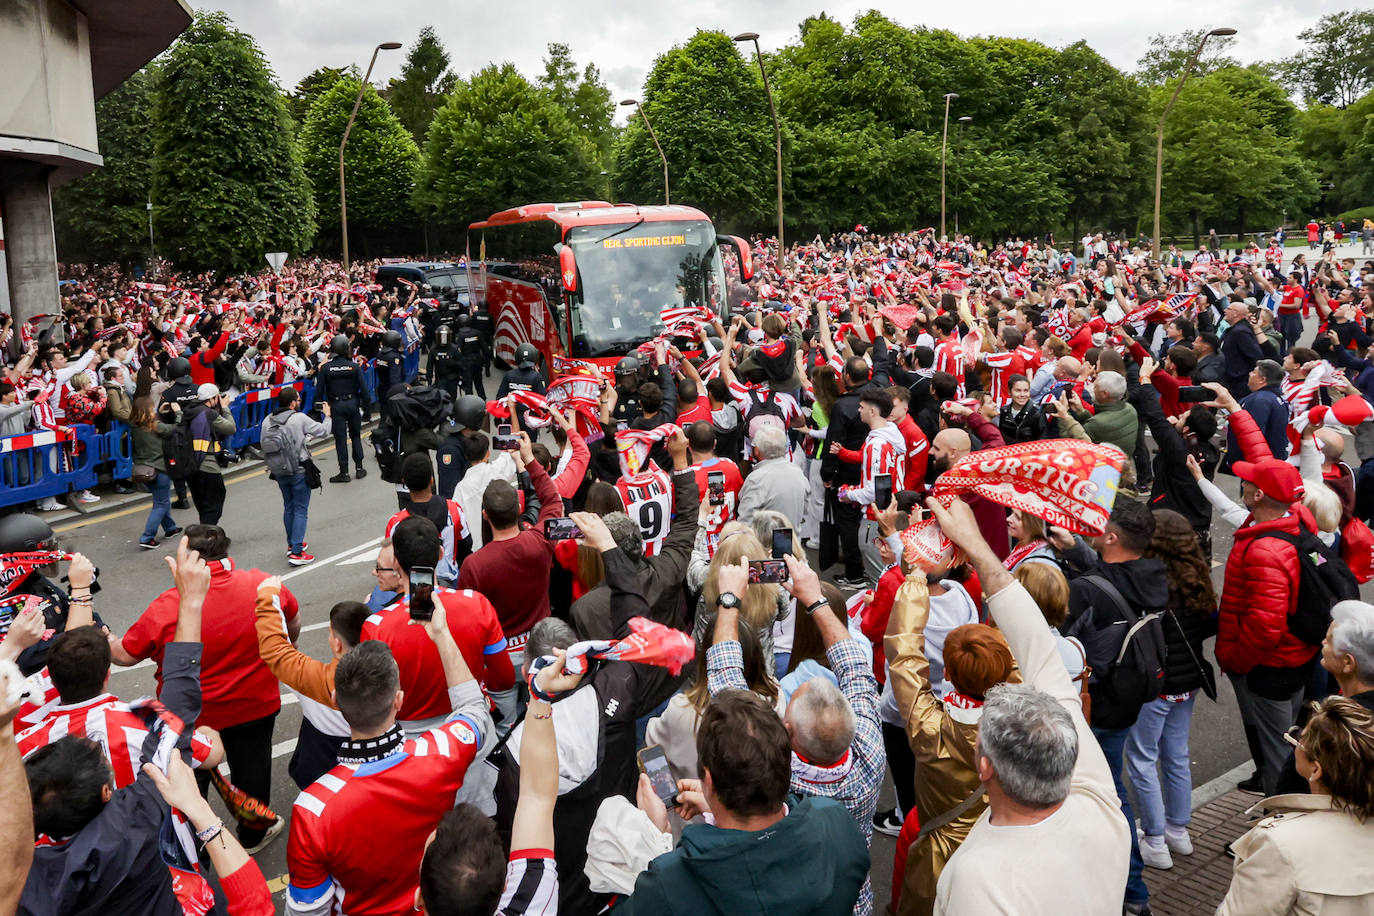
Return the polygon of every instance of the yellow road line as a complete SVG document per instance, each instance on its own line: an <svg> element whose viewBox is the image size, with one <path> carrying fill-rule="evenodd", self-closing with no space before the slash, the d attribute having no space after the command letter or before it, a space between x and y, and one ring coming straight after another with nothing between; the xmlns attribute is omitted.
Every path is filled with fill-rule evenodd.
<svg viewBox="0 0 1374 916"><path fill-rule="evenodd" d="M105 514L91 520L81 518L72 520L53 527L55 533L66 533L88 525L92 525L114 520L145 511L149 508L145 504L140 503ZM244 472L225 482L225 487L258 477L256 470L263 470L265 467L256 469L253 473ZM310 452L312 456L320 456L333 449L332 441Z"/></svg>

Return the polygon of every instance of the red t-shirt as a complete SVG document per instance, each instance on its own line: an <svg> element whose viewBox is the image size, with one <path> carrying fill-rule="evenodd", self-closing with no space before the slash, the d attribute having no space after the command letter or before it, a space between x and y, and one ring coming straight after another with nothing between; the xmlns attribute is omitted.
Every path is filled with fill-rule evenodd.
<svg viewBox="0 0 1374 916"><path fill-rule="evenodd" d="M675 423L685 430L692 422L703 421L709 422L711 420L709 404L705 397L700 397L691 407L679 411Z"/></svg>
<svg viewBox="0 0 1374 916"><path fill-rule="evenodd" d="M414 739L405 741L401 751L378 760L355 765L339 764L297 796L292 814L287 852L290 881L288 895L298 906L307 907L328 895L336 897L334 911L352 914L395 914L412 912L416 879L428 836L454 804L456 794L479 748L478 725L461 716Z"/></svg>
<svg viewBox="0 0 1374 916"><path fill-rule="evenodd" d="M1281 288L1282 297L1277 309L1278 314L1298 314L1301 310L1302 304L1306 294L1305 289L1300 285L1286 285Z"/></svg>
<svg viewBox="0 0 1374 916"><path fill-rule="evenodd" d="M423 627L410 621L408 595L367 618L360 633L363 640L378 639L389 646L398 665L405 702L397 718L404 720L421 720L447 715L451 710L442 663L437 649ZM459 590L436 587L433 594L445 607L449 628L470 670L489 692L503 690L514 685L514 676L507 650L507 643L494 608L486 598L471 589Z"/></svg>
<svg viewBox="0 0 1374 916"><path fill-rule="evenodd" d="M706 540L708 556L713 555L721 531L725 525L736 517L739 493L742 487L743 479L737 465L730 459L717 457L691 466L698 486L701 505L709 505L708 480L710 472L721 472L724 476L724 504L710 506L710 514L707 519Z"/></svg>
<svg viewBox="0 0 1374 916"><path fill-rule="evenodd" d="M232 558L210 562L211 580L202 615L201 640L204 647L201 666L202 713L197 723L218 730L262 718L280 711L280 685L259 655L255 609L258 586L269 574L257 569L235 569ZM137 659L152 658L157 665L157 683L161 689L161 669L164 647L174 639L179 599L174 587L157 596L121 640L124 650ZM298 616L298 601L286 587L281 588L281 608L288 622Z"/></svg>

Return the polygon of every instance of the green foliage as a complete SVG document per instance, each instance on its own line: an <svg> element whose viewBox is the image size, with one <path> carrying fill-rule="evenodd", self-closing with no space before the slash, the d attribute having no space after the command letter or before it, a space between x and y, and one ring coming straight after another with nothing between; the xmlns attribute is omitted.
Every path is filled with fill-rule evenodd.
<svg viewBox="0 0 1374 916"><path fill-rule="evenodd" d="M308 247L314 234L315 207L293 136L293 127L284 99L254 41L234 28L223 13L201 13L169 51L160 69L154 116L153 203L160 250L183 268L235 271L260 267L266 251L281 250L297 254Z"/></svg>
<svg viewBox="0 0 1374 916"><path fill-rule="evenodd" d="M350 229L390 230L411 223L415 216L412 201L419 150L411 136L387 104L371 86L366 87L345 151L345 169ZM346 76L319 97L311 109L299 138L305 170L320 213L327 219L339 213L339 145L360 86L360 80Z"/></svg>
<svg viewBox="0 0 1374 916"><path fill-rule="evenodd" d="M1374 10L1356 10L1335 12L1322 17L1315 25L1299 33L1298 38L1305 43L1304 49L1281 64L1290 85L1309 101L1346 108L1374 87Z"/></svg>
<svg viewBox="0 0 1374 916"><path fill-rule="evenodd" d="M352 73L355 80L360 79L354 67L346 69L327 67L319 67L301 79L293 92L288 98L288 103L292 116L298 127L304 124L311 107L319 96L330 89L341 79Z"/></svg>
<svg viewBox="0 0 1374 916"><path fill-rule="evenodd" d="M420 31L415 44L409 50L399 77L391 80L387 93L391 108L418 144L423 143L434 116L455 85L457 78L448 68L451 58L431 26L425 26Z"/></svg>
<svg viewBox="0 0 1374 916"><path fill-rule="evenodd" d="M149 255L147 203L151 194L153 146L152 135L152 86L156 76L147 68L132 75L124 84L97 102L95 108L100 149L105 165L60 189L52 197L59 255L63 260L128 261L141 260Z"/></svg>
<svg viewBox="0 0 1374 916"><path fill-rule="evenodd" d="M1149 48L1137 63L1136 79L1148 86L1159 86L1179 76L1188 64L1207 30L1197 29L1171 34L1155 34L1150 39ZM1224 53L1235 41L1235 36L1214 36L1208 38L1192 71L1193 75L1205 75L1225 67L1240 67L1239 61Z"/></svg>
<svg viewBox="0 0 1374 916"><path fill-rule="evenodd" d="M1301 157L1296 133L1297 115L1291 103L1278 97L1244 68L1225 68L1205 77L1188 79L1165 128L1163 213L1178 227L1190 226L1197 217L1220 222L1222 226L1245 228L1257 221L1272 222L1284 211L1297 212L1316 196L1316 178L1309 164ZM1152 119L1158 117L1174 88L1170 83L1152 91Z"/></svg>
<svg viewBox="0 0 1374 916"><path fill-rule="evenodd" d="M435 116L424 145L415 193L416 206L447 225L460 226L504 208L532 202L589 198L601 183L593 144L551 98L508 63L483 69L469 80L460 80Z"/></svg>
<svg viewBox="0 0 1374 916"><path fill-rule="evenodd" d="M1357 230L1362 226L1365 219L1374 220L1374 206L1367 206L1339 213L1334 220L1343 220L1346 224L1347 232Z"/></svg>
<svg viewBox="0 0 1374 916"><path fill-rule="evenodd" d="M700 207L722 226L742 229L764 225L775 211L775 149L770 113L757 67L743 57L729 37L720 32L698 31L690 40L658 57L648 77L642 104L668 159L673 202ZM615 147L615 188L618 199L644 203L660 203L663 193L662 163L641 118L634 116L622 134ZM790 132L784 132L784 186L790 160Z"/></svg>
<svg viewBox="0 0 1374 916"><path fill-rule="evenodd" d="M1374 171L1368 167L1374 152L1374 94L1367 94L1343 110L1327 105L1314 104L1299 114L1299 132L1303 157L1316 169L1321 195L1316 207L1318 212L1329 213L1365 206L1374 198Z"/></svg>
<svg viewBox="0 0 1374 916"><path fill-rule="evenodd" d="M545 71L538 83L566 113L573 123L594 146L597 154L597 166L602 167L609 163L615 132L612 123L614 106L609 89L601 78L599 70L594 64L588 63L579 75L568 45L560 43L550 43L544 63Z"/></svg>

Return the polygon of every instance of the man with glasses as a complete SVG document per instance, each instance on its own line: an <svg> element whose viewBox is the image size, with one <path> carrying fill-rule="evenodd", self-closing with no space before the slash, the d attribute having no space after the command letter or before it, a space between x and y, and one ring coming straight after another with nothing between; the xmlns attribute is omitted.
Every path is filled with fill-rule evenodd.
<svg viewBox="0 0 1374 916"><path fill-rule="evenodd" d="M389 605L401 594L401 575L396 565L390 538L384 538L374 564L373 575L376 580L376 584L366 602L369 611L375 612Z"/></svg>

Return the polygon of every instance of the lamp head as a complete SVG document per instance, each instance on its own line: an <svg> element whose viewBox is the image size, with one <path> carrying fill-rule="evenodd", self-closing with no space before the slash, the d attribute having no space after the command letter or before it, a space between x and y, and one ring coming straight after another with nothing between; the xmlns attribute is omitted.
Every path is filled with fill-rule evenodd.
<svg viewBox="0 0 1374 916"><path fill-rule="evenodd" d="M625 106L636 106L639 104L637 99L630 98L620 101L619 105L624 107Z"/></svg>
<svg viewBox="0 0 1374 916"><path fill-rule="evenodd" d="M959 122L966 123L970 122L974 119L970 116L961 116L958 120Z"/></svg>
<svg viewBox="0 0 1374 916"><path fill-rule="evenodd" d="M382 43L378 47L382 50L394 50L399 49L403 46L398 42L391 41Z"/></svg>
<svg viewBox="0 0 1374 916"><path fill-rule="evenodd" d="M952 100L956 99L960 97L958 93L950 92L945 94L945 98L948 100Z"/></svg>
<svg viewBox="0 0 1374 916"><path fill-rule="evenodd" d="M760 37L758 32L745 32L734 36L732 40L736 42L756 41Z"/></svg>
<svg viewBox="0 0 1374 916"><path fill-rule="evenodd" d="M1222 27L1211 30L1208 34L1209 37L1228 37L1237 34L1237 30L1235 28L1225 27Z"/></svg>

